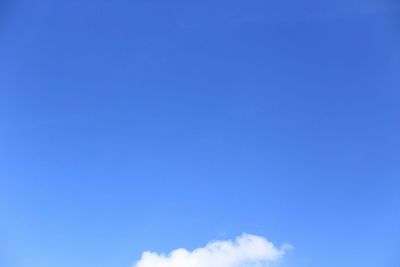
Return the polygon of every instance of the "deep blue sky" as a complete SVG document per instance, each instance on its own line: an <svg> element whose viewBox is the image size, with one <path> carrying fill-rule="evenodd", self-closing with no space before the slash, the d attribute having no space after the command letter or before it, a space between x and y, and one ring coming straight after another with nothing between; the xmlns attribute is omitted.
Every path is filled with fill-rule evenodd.
<svg viewBox="0 0 400 267"><path fill-rule="evenodd" d="M0 7L0 266L11 267L128 267L146 250L165 252L178 247L194 248L214 239L231 238L243 232L265 236L276 244L289 242L296 247L283 261L284 267L399 267L400 259L400 7L398 2L377 0L191 1L132 0L98 1L2 0Z"/></svg>

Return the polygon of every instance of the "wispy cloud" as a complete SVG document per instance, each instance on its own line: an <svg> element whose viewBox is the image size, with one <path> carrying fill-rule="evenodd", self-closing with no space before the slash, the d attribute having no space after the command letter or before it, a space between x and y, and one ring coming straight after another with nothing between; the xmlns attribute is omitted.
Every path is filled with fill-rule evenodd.
<svg viewBox="0 0 400 267"><path fill-rule="evenodd" d="M247 234L243 234L234 240L220 241L215 241L208 243L205 247L197 248L192 251L182 248L174 250L168 254L160 254L152 252L143 252L141 259L133 267L261 267L268 266L269 263L279 260L284 254L287 249L291 247L290 245L284 245L280 248L275 247L274 245L263 237Z"/></svg>

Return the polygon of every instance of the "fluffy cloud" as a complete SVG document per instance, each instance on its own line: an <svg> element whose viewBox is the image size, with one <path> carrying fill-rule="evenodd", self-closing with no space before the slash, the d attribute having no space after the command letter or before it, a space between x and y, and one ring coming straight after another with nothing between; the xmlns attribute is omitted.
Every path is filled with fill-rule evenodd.
<svg viewBox="0 0 400 267"><path fill-rule="evenodd" d="M151 252L143 252L141 259L133 267L261 267L268 266L268 264L277 260L282 257L289 246L285 245L278 249L273 244L262 237L254 235L244 234L231 241L215 241L211 242L204 247L189 251L183 248L175 250L168 254L159 254Z"/></svg>

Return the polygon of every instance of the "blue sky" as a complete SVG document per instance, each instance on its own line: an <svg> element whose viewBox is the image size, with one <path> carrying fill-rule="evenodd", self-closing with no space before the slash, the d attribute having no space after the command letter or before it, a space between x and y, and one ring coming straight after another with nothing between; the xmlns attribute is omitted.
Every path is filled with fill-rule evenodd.
<svg viewBox="0 0 400 267"><path fill-rule="evenodd" d="M203 246L211 240L233 239L243 233L255 234L266 238L277 246L288 242L294 246L277 265L286 267L399 266L400 226L400 7L397 1L353 0L319 1L313 0L255 1L126 1L58 1L4 0L0 5L0 265L12 267L128 267L138 261L143 251L168 252L181 247L189 250Z"/></svg>

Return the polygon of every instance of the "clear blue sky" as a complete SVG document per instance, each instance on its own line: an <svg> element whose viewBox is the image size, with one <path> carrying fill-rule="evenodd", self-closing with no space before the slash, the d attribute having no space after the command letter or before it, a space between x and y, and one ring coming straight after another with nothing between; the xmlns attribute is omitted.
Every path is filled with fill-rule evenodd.
<svg viewBox="0 0 400 267"><path fill-rule="evenodd" d="M179 247L194 248L214 239L232 238L243 232L264 236L276 244L289 242L296 248L284 258L284 267L398 267L400 263L400 7L397 1L360 0L202 1L121 0L113 1L2 0L0 7L0 265L6 267L130 267L144 250L166 252Z"/></svg>

